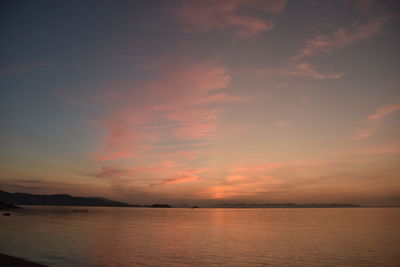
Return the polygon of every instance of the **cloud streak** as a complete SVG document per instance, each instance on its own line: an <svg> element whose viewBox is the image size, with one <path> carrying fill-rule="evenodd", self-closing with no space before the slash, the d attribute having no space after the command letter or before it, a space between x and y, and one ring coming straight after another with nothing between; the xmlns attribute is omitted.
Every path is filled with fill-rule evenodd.
<svg viewBox="0 0 400 267"><path fill-rule="evenodd" d="M302 62L294 65L292 61L291 63L287 65L282 67L270 68L265 68L251 69L251 74L253 75L255 74L261 76L283 76L290 77L307 78L317 80L334 80L339 79L343 77L344 73L331 72L325 73L320 72L316 67L311 64L307 62Z"/></svg>
<svg viewBox="0 0 400 267"><path fill-rule="evenodd" d="M343 75L343 73L328 73L324 74L318 71L314 66L309 63L305 62L303 62L294 66L290 66L285 68L276 70L272 70L272 72L278 74L278 75L289 76L298 77L309 78L317 80L331 80L340 79Z"/></svg>
<svg viewBox="0 0 400 267"><path fill-rule="evenodd" d="M354 139L359 140L365 139L371 136L377 131L379 130L381 126L381 122L383 119L396 111L400 110L400 105L398 104L395 104L391 105L387 105L377 109L376 112L367 117L366 121L370 124L370 126L366 128L356 130L355 133Z"/></svg>
<svg viewBox="0 0 400 267"><path fill-rule="evenodd" d="M258 11L267 14L276 14L281 12L284 8L286 4L286 0L266 0L262 1L252 0L227 0L217 1L200 0L196 1L184 1L182 6L177 11L177 18L183 23L183 27L186 32L205 32L215 30L221 30L228 29L232 30L234 36L238 38L246 38L253 37L257 34L263 31L270 31L273 27L273 23L270 19L261 18L251 15L251 12L244 13L245 10Z"/></svg>
<svg viewBox="0 0 400 267"><path fill-rule="evenodd" d="M297 52L293 59L295 60L299 60L319 54L323 54L330 53L334 51L354 44L364 39L369 38L376 35L380 33L385 25L389 19L388 17L382 17L378 18L375 18L368 21L363 24L360 24L355 27L352 30L341 28L330 34L320 34L307 41L304 47Z"/></svg>
<svg viewBox="0 0 400 267"><path fill-rule="evenodd" d="M368 117L368 120L372 120L372 121L376 120L380 120L394 112L398 110L400 110L400 104L397 104L393 105L388 105L380 108L373 114Z"/></svg>

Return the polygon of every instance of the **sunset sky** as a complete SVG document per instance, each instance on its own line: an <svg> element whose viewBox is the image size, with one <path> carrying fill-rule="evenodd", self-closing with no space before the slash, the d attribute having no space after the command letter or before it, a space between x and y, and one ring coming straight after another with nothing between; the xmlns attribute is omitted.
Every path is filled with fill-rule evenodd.
<svg viewBox="0 0 400 267"><path fill-rule="evenodd" d="M130 1L18 1L1 1L0 22L1 47L0 52L0 189L12 192L51 194L62 193L85 196L101 196L131 203L147 204L156 202L199 204L233 202L352 203L370 205L400 205L400 63L399 1L348 0L298 1L272 0Z"/></svg>

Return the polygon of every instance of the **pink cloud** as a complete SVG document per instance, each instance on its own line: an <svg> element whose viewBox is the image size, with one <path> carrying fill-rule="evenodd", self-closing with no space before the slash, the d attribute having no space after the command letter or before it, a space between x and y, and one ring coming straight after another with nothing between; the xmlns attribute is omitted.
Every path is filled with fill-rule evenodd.
<svg viewBox="0 0 400 267"><path fill-rule="evenodd" d="M226 74L226 70L215 61L210 60L196 63L184 62L176 62L173 67L161 62L152 65L158 77L138 85L130 91L122 99L126 102L120 102L121 108L104 117L97 120L97 124L105 129L104 146L96 155L96 160L107 160L132 157L140 151L146 151L150 149L155 149L155 142L162 141L196 140L203 142L217 131L220 119L224 111L223 105L246 100L244 98L221 91L217 93L213 91L226 88L230 81L230 76ZM141 102L130 105L129 100L135 100L139 91Z"/></svg>
<svg viewBox="0 0 400 267"><path fill-rule="evenodd" d="M116 112L103 118L97 120L96 124L104 128L107 133L103 139L104 145L96 154L94 158L100 161L131 157L135 152L150 146L150 144L156 140L156 137L150 134L139 131L135 128L146 122L147 114L143 113L139 113L132 109L124 109L126 110Z"/></svg>
<svg viewBox="0 0 400 267"><path fill-rule="evenodd" d="M366 121L371 125L367 128L355 130L355 134L354 139L359 140L365 139L369 137L379 130L381 126L381 120L385 118L385 117L398 110L400 110L400 105L398 104L395 104L391 105L387 105L377 109L377 111L373 114L367 117Z"/></svg>
<svg viewBox="0 0 400 267"><path fill-rule="evenodd" d="M291 64L286 66L274 68L258 69L253 70L253 74L255 73L261 75L269 75L288 76L308 78L319 80L339 79L345 74L341 73L331 72L325 74L320 72L311 64L306 62L303 62L295 65ZM287 87L288 83L282 83L278 85L281 87Z"/></svg>
<svg viewBox="0 0 400 267"><path fill-rule="evenodd" d="M184 1L183 5L177 10L177 16L184 24L184 29L188 32L204 32L214 30L232 29L235 36L241 38L246 38L255 36L259 32L271 30L273 27L273 23L266 19L257 18L257 17L243 14L243 10L258 10L268 14L275 14L282 11L286 4L286 0L266 0L262 1L254 0L227 0L213 1L201 0L199 1Z"/></svg>
<svg viewBox="0 0 400 267"><path fill-rule="evenodd" d="M219 93L211 95L210 95L202 99L199 99L196 104L218 103L223 103L238 102L249 101L250 99L246 97L240 96L236 96L225 93Z"/></svg>
<svg viewBox="0 0 400 267"><path fill-rule="evenodd" d="M322 74L317 71L311 64L304 62L297 65L296 66L296 70L297 68L298 72L294 72L292 73L296 76L310 77L314 79L320 80L329 79L338 79L342 77L344 73L334 73Z"/></svg>
<svg viewBox="0 0 400 267"><path fill-rule="evenodd" d="M354 139L359 140L367 138L374 134L378 129L378 127L374 127L372 128L360 129L355 131L355 134Z"/></svg>
<svg viewBox="0 0 400 267"><path fill-rule="evenodd" d="M394 104L396 105L388 105L380 108L373 114L368 117L369 120L379 120L398 110L400 110L400 105L398 104Z"/></svg>
<svg viewBox="0 0 400 267"><path fill-rule="evenodd" d="M181 59L175 61L173 65L169 65L164 61L152 62L149 68L153 73L153 78L137 84L133 87L118 92L114 87L106 95L119 95L108 100L112 108L102 117L96 120L96 125L104 131L104 135L101 141L101 147L94 158L112 167L104 167L93 176L110 180L112 186L118 190L123 190L124 183L140 186L140 191L146 192L156 190L160 186L201 181L201 176L207 171L199 165L200 160L212 151L204 149L209 146L214 135L218 134L219 123L226 111L228 106L248 99L228 93L230 77L227 73L226 69L213 60L196 62ZM102 104L107 103L105 98L101 98Z"/></svg>
<svg viewBox="0 0 400 267"><path fill-rule="evenodd" d="M343 48L356 43L362 40L373 36L381 32L384 26L388 20L388 18L384 17L382 18L378 18L372 19L363 24L358 25L352 30L348 30L341 28L331 34L321 34L317 35L312 39L307 41L305 46L299 50L294 58L295 60L299 60L317 54L325 53L329 53L338 49Z"/></svg>
<svg viewBox="0 0 400 267"><path fill-rule="evenodd" d="M168 114L167 113L167 118L177 123L172 132L176 136L180 138L189 139L202 139L209 135L217 129L218 125L218 111L202 108L196 108L198 109L184 110L176 110Z"/></svg>

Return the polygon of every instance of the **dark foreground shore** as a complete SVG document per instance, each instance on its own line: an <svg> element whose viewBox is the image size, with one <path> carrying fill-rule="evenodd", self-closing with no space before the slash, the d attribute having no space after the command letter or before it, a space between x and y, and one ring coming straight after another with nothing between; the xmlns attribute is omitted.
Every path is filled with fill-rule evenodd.
<svg viewBox="0 0 400 267"><path fill-rule="evenodd" d="M0 265L3 267L47 267L44 265L32 262L22 259L6 255L0 253Z"/></svg>

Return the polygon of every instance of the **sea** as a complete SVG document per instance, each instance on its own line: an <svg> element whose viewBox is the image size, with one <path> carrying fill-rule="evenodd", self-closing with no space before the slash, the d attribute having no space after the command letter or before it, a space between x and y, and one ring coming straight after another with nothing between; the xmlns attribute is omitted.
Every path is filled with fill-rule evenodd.
<svg viewBox="0 0 400 267"><path fill-rule="evenodd" d="M214 209L200 208L196 209L174 208L70 207L41 207L25 206L25 209L12 212L11 216L0 216L0 253L7 254L51 266L231 266L245 267L256 266L294 266L317 267L325 266L396 267L400 266L400 208L265 208L243 209Z"/></svg>

